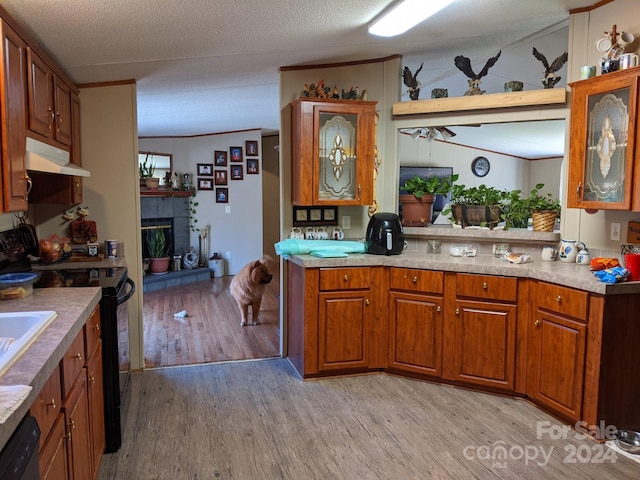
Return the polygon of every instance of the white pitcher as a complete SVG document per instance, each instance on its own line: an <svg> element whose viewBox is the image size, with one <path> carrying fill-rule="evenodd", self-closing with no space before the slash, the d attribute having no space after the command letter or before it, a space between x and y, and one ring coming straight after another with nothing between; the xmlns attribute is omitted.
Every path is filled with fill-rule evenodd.
<svg viewBox="0 0 640 480"><path fill-rule="evenodd" d="M581 242L578 242L574 240L569 240L561 239L559 249L559 257L560 261L567 263L575 263L577 256L579 250L585 249L585 245Z"/></svg>

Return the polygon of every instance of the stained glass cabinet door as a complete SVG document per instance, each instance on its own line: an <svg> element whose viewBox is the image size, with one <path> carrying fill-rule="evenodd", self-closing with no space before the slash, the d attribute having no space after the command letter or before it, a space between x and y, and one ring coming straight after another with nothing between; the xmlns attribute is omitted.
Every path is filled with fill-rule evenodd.
<svg viewBox="0 0 640 480"><path fill-rule="evenodd" d="M634 176L640 176L640 167L636 168L636 139L638 132L638 77L640 69L636 68L599 76L571 84L572 90L569 184L567 206L573 208L620 210L640 210L640 185L635 180ZM638 185L639 191L634 193L634 184Z"/></svg>
<svg viewBox="0 0 640 480"><path fill-rule="evenodd" d="M292 102L292 204L297 205L370 205L373 200L373 174L375 143L375 102L331 99L309 99L303 98Z"/></svg>

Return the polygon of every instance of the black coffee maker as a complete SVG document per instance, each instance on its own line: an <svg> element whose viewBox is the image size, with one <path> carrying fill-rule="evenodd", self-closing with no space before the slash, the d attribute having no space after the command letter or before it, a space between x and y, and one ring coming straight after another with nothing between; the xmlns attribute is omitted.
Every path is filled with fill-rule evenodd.
<svg viewBox="0 0 640 480"><path fill-rule="evenodd" d="M404 232L398 215L394 213L383 213L375 213L371 218L367 226L366 239L367 253L381 255L393 255L402 253L404 246Z"/></svg>

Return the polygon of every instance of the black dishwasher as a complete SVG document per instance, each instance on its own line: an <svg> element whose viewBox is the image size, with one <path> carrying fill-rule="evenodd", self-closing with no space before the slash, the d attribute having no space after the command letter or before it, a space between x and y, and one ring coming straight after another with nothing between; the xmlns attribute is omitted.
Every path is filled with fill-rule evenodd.
<svg viewBox="0 0 640 480"><path fill-rule="evenodd" d="M19 425L0 453L0 479L5 480L40 480L38 451L39 447L40 430L34 417L30 416L26 416Z"/></svg>

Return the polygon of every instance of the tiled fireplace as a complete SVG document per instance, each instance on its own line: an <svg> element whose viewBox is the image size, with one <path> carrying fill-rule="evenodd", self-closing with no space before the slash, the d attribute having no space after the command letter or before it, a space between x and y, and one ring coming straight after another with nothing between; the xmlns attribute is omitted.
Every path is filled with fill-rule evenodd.
<svg viewBox="0 0 640 480"><path fill-rule="evenodd" d="M171 255L184 255L190 247L189 212L189 196L140 196L140 203L142 232L143 256L146 249L144 238L144 230L145 226L161 225L171 238ZM206 267L189 270L171 271L164 275L145 275L143 282L143 292L162 289L209 279L211 271Z"/></svg>

